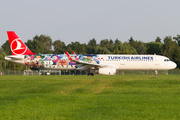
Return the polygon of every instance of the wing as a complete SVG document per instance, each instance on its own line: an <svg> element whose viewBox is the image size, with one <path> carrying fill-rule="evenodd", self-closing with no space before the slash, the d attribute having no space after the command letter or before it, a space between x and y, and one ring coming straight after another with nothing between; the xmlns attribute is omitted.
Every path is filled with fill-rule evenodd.
<svg viewBox="0 0 180 120"><path fill-rule="evenodd" d="M67 51L64 52L67 54L69 60L71 60L71 61L76 63L78 65L76 66L81 66L81 68L77 68L77 69L82 70L90 69L94 67L96 68L109 67L109 65L97 64L80 61L77 61L72 59Z"/></svg>

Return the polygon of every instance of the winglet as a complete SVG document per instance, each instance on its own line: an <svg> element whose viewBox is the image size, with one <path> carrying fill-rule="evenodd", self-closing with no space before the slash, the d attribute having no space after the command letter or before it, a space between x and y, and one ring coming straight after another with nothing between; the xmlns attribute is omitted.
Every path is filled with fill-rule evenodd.
<svg viewBox="0 0 180 120"><path fill-rule="evenodd" d="M71 52L75 55L76 55L75 52Z"/></svg>
<svg viewBox="0 0 180 120"><path fill-rule="evenodd" d="M65 51L66 54L69 60L73 60L72 59L67 51Z"/></svg>

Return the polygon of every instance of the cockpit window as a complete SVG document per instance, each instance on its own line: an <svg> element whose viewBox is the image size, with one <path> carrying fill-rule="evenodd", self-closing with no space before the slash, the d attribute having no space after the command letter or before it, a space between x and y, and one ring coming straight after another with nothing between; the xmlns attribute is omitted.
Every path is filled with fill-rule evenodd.
<svg viewBox="0 0 180 120"><path fill-rule="evenodd" d="M165 62L172 61L169 59L164 59Z"/></svg>

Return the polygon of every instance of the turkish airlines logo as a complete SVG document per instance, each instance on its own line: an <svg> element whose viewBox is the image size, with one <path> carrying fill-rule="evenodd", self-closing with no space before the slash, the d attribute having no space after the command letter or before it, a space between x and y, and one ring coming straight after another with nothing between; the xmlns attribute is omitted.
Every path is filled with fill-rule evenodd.
<svg viewBox="0 0 180 120"><path fill-rule="evenodd" d="M18 39L14 39L11 43L11 49L12 53L16 55L19 54L23 55L27 50L27 46L22 42L20 38L16 38Z"/></svg>

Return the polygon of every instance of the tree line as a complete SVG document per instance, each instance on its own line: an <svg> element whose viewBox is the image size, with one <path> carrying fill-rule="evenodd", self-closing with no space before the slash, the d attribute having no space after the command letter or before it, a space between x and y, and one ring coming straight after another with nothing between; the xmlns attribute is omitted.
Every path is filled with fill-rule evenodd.
<svg viewBox="0 0 180 120"><path fill-rule="evenodd" d="M32 52L39 54L64 54L65 51L68 51L70 53L74 52L77 54L153 54L162 55L168 57L178 65L178 69L180 66L180 34L175 37L169 36L165 36L162 40L159 36L153 41L146 43L143 42L139 40L135 40L132 36L126 42L122 42L118 39L114 40L110 39L104 39L99 42L101 43L97 43L97 40L94 38L90 40L89 40L87 44L85 43L81 44L81 43L77 41L69 43L67 46L63 41L59 40L52 41L51 37L46 35L39 35L41 36L36 35L32 40L28 40L25 43ZM26 67L23 65L21 65L10 62L4 60L4 56L9 55L11 55L11 52L8 39L1 47L0 50L0 63L1 69L22 70Z"/></svg>

